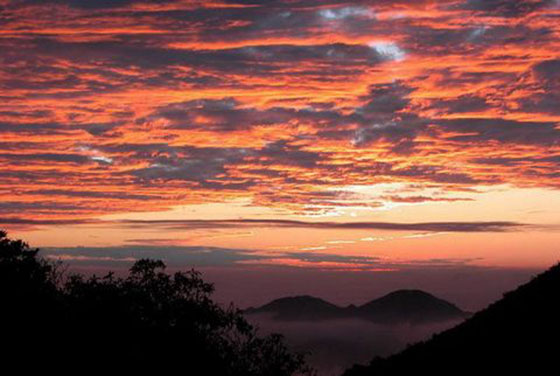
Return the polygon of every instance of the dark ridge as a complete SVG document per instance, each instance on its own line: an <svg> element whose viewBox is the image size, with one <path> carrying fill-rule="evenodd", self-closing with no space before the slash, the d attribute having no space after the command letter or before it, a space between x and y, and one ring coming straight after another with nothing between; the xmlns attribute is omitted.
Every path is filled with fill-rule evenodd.
<svg viewBox="0 0 560 376"><path fill-rule="evenodd" d="M344 309L319 298L308 296L298 296L294 297L288 297L277 299L265 305L258 308L250 308L244 311L246 314L267 313L272 314L274 319L286 321L297 320L305 320L328 319L336 318L344 316Z"/></svg>
<svg viewBox="0 0 560 376"><path fill-rule="evenodd" d="M245 311L247 315L264 313L271 314L273 319L284 321L306 321L325 320L341 318L357 318L385 324L408 323L416 324L465 318L467 314L451 303L419 290L398 290L360 306L350 305L344 308L315 297L307 296L288 297L275 300L259 308L250 308Z"/></svg>
<svg viewBox="0 0 560 376"><path fill-rule="evenodd" d="M398 290L365 304L358 308L359 314L365 318L373 321L386 323L397 322L404 322L419 323L446 320L465 317L466 313L453 304L420 290Z"/></svg>
<svg viewBox="0 0 560 376"><path fill-rule="evenodd" d="M453 374L459 370L461 374L483 374L490 371L500 371L499 375L532 370L527 374L541 374L536 370L547 369L556 369L558 356L558 346L560 335L560 263L513 291L505 294L503 298L452 329L433 336L430 340L413 345L400 353L386 358L376 358L367 366L356 366L345 372L345 376L424 374L436 375Z"/></svg>

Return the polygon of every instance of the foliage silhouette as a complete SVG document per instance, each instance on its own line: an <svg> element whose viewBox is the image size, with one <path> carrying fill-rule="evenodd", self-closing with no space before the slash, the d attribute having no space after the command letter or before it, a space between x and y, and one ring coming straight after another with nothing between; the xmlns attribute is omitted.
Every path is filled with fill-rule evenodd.
<svg viewBox="0 0 560 376"><path fill-rule="evenodd" d="M355 366L346 372L344 376L425 374L436 375L465 374L471 375L482 374L556 374L557 362L559 352L558 343L560 336L560 263L513 291L506 293L502 299L494 303L457 326L434 336L430 340L410 346L402 352L387 358L376 358L367 366Z"/></svg>
<svg viewBox="0 0 560 376"><path fill-rule="evenodd" d="M6 232L0 232L0 298L3 303L0 320L2 332L3 358L22 364L31 359L45 366L59 364L52 361L63 358L68 367L87 365L91 368L118 367L133 371L178 367L189 375L266 376L310 375L315 373L305 365L303 355L290 352L279 335L259 337L256 331L232 305L225 310L211 299L214 286L203 281L200 274L194 270L168 274L162 261L144 259L136 262L125 277L117 277L112 272L102 277L87 277L77 274L66 276L60 264L38 257L38 250L30 248L25 242L8 239ZM31 345L34 351L32 356L28 351Z"/></svg>

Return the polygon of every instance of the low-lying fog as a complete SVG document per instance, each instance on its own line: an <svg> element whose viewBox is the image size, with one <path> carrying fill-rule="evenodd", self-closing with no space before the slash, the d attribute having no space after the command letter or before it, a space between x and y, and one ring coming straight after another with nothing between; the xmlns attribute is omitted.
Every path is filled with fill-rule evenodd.
<svg viewBox="0 0 560 376"><path fill-rule="evenodd" d="M341 375L345 369L357 363L365 364L377 355L386 356L405 348L407 344L430 338L432 334L445 330L455 325L461 321L448 321L434 324L412 325L408 324L390 325L381 325L358 319L346 319L311 322L291 321L287 322L274 320L267 314L248 315L249 321L258 326L262 334L279 333L284 335L288 343L294 350L309 353L307 360L312 366L318 370L320 376L328 376Z"/></svg>

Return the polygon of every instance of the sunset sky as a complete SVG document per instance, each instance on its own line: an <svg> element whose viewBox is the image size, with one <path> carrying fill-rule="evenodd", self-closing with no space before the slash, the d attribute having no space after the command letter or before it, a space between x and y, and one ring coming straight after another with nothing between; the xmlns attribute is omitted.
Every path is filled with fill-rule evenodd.
<svg viewBox="0 0 560 376"><path fill-rule="evenodd" d="M356 290L370 277L394 281L383 286L407 285L417 280L411 276L437 276L437 286L459 286L457 273L467 273L462 290L475 274L491 270L505 287L504 271L541 270L560 260L560 0L382 0L356 1L332 0L169 0L147 1L117 0L0 0L0 227L72 265L91 270L126 267L140 257L163 258L173 267L198 267L232 287L258 284L269 293L325 292L328 284L343 277Z"/></svg>

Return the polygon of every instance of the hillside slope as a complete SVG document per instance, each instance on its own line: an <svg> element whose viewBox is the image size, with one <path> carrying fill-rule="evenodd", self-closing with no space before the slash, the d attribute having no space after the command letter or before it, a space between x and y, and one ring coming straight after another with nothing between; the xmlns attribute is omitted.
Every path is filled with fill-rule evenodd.
<svg viewBox="0 0 560 376"><path fill-rule="evenodd" d="M560 338L560 265L556 265L514 291L505 294L502 299L476 314L458 326L434 336L431 340L411 346L402 352L385 359L378 358L373 360L369 366L355 366L343 375L347 376L422 374L438 375L449 374L480 374L490 370L503 372L529 370L533 372L546 366L556 367L559 352Z"/></svg>

